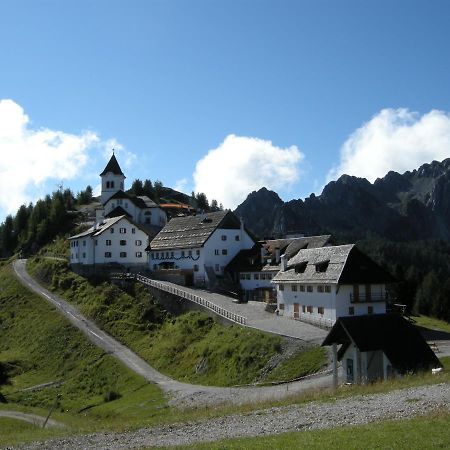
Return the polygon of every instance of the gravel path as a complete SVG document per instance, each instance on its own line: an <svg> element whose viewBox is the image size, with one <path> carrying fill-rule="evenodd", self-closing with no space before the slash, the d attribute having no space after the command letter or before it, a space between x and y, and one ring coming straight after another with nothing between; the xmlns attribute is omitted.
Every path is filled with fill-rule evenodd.
<svg viewBox="0 0 450 450"><path fill-rule="evenodd" d="M117 433L101 433L42 442L24 446L23 449L46 449L71 450L86 449L107 450L140 448L146 446L170 446L214 441L222 439L271 435L291 431L302 431L316 429L332 428L350 425L364 424L385 419L401 419L418 415L440 408L450 410L450 383L439 384L394 391L389 393L355 397L338 400L332 403L312 402L307 404L273 408L257 411L247 414L233 415L200 422L141 429L133 432Z"/></svg>
<svg viewBox="0 0 450 450"><path fill-rule="evenodd" d="M22 259L13 262L13 268L19 280L27 287L41 296L50 303L76 327L82 331L93 343L115 357L136 373L142 376L148 381L155 383L170 397L169 406L192 407L226 403L239 404L285 397L290 395L294 392L299 393L312 389L331 386L332 378L329 371L323 374L314 375L303 380L287 384L265 387L242 387L226 388L194 385L176 381L162 374L148 364L128 348L103 331L94 323L82 315L78 309L59 296L52 293L37 283L26 271L26 260Z"/></svg>

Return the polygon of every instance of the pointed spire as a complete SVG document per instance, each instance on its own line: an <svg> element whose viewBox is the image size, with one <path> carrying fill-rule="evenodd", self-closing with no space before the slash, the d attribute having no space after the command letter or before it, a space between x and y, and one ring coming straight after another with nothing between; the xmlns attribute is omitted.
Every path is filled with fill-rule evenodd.
<svg viewBox="0 0 450 450"><path fill-rule="evenodd" d="M110 172L116 175L124 175L118 163L114 153L114 148L113 150L113 154L111 158L103 171L100 175L101 176L105 175L106 173Z"/></svg>

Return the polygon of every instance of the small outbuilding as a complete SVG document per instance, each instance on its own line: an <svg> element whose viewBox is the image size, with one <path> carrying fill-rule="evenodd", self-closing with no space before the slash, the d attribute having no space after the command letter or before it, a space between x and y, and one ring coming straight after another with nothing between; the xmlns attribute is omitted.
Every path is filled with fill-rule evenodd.
<svg viewBox="0 0 450 450"><path fill-rule="evenodd" d="M349 383L365 383L392 377L434 368L442 367L441 363L415 326L398 314L377 314L369 315L340 317L336 322L321 346L333 346L335 357L335 381L337 377L337 361L342 361L343 375L344 380ZM337 345L341 346L337 352Z"/></svg>

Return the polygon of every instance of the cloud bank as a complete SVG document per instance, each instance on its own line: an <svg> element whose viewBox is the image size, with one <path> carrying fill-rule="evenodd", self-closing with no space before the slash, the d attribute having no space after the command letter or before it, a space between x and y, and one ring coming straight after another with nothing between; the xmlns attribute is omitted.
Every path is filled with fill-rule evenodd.
<svg viewBox="0 0 450 450"><path fill-rule="evenodd" d="M249 193L262 187L282 190L289 187L298 180L300 175L299 164L304 156L296 146L281 148L273 145L270 141L249 137L229 135L218 147L209 151L206 156L197 162L194 174L195 192L205 192L209 200L215 199L227 208L234 208L244 200Z"/></svg>
<svg viewBox="0 0 450 450"><path fill-rule="evenodd" d="M360 128L353 132L341 148L340 163L329 172L327 181L335 180L344 173L350 175L367 178L372 183L376 178L385 176L388 171L393 170L401 173L408 170L412 170L425 163L450 157L450 114L437 110L433 110L421 116L416 112L412 112L404 108L399 109L383 109Z"/></svg>
<svg viewBox="0 0 450 450"><path fill-rule="evenodd" d="M22 107L12 100L5 99L0 101L0 209L7 213L14 213L21 204L36 200L38 190L48 180L60 181L73 179L81 174L89 159L89 152L94 148L104 145L96 134L92 132L84 132L78 135L53 130L45 128L33 129L30 124L30 119L25 113Z"/></svg>

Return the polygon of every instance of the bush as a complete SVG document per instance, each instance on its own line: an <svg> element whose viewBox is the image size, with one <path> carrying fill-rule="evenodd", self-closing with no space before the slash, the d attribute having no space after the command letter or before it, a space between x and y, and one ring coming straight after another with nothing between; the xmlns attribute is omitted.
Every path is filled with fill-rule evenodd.
<svg viewBox="0 0 450 450"><path fill-rule="evenodd" d="M121 398L123 396L119 393L111 390L104 394L103 398L105 403L113 401Z"/></svg>

